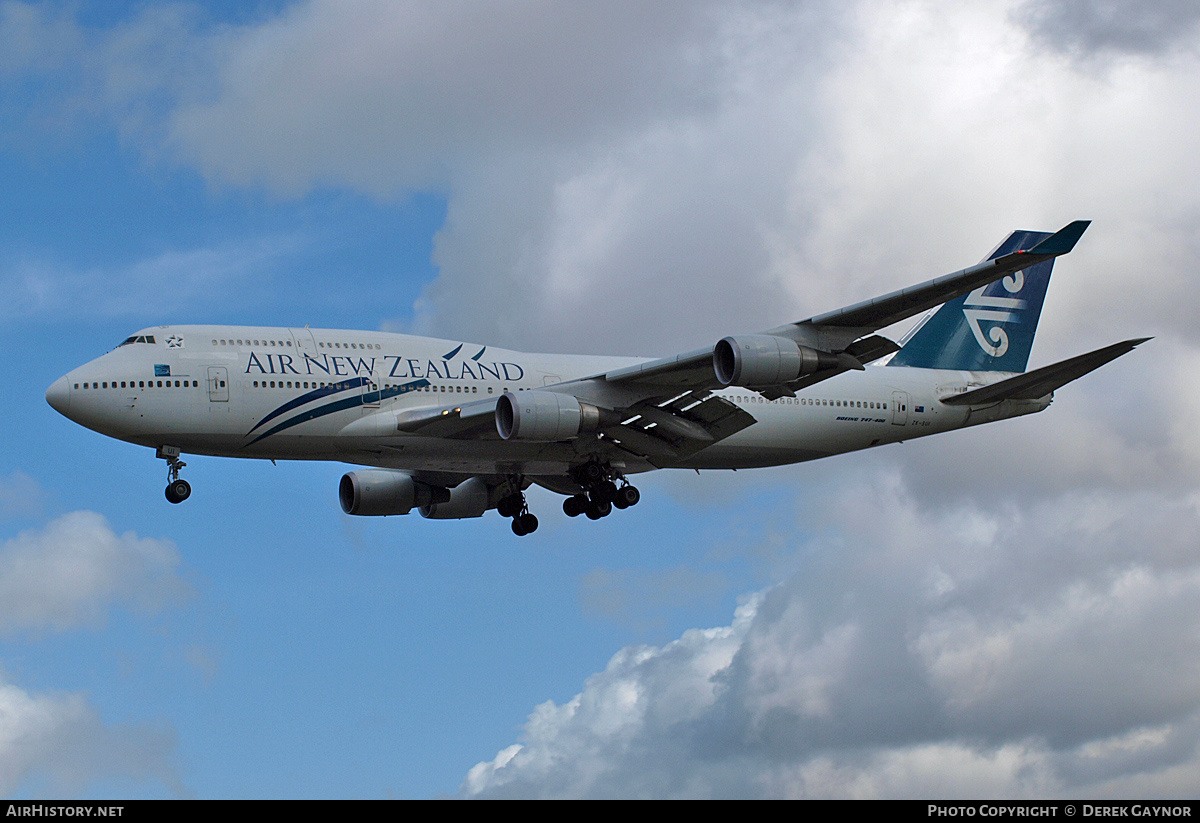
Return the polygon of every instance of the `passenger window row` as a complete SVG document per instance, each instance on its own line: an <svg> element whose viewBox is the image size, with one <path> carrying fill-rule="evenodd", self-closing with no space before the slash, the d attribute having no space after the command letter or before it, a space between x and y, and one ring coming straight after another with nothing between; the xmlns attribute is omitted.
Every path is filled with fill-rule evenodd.
<svg viewBox="0 0 1200 823"><path fill-rule="evenodd" d="M240 346L247 345L269 347L292 347L292 342L289 340L286 341L249 339L212 339L212 346Z"/></svg>
<svg viewBox="0 0 1200 823"><path fill-rule="evenodd" d="M255 380L251 382L253 388L308 389L326 388L331 386L337 389L351 388L349 383L332 383L313 381L263 381ZM420 386L398 387L405 392L417 391L451 393L478 393L478 386L441 386ZM384 384L385 389L397 388L396 384ZM489 395L493 392L492 387L488 387Z"/></svg>
<svg viewBox="0 0 1200 823"><path fill-rule="evenodd" d="M873 401L820 399L812 398L782 398L772 401L757 395L749 395L747 396L734 396L733 400L744 403L766 403L795 405L824 406L880 410L887 410L887 402Z"/></svg>
<svg viewBox="0 0 1200 823"><path fill-rule="evenodd" d="M873 401L843 400L812 399L802 399L802 405L834 406L836 407L881 410L887 410L887 404L883 402Z"/></svg>
<svg viewBox="0 0 1200 823"><path fill-rule="evenodd" d="M236 339L212 339L211 344L215 346L293 347L292 340L282 340L254 339L250 338ZM329 348L363 350L381 350L381 344L332 342L321 341L317 343L320 348ZM133 337L121 345L136 341ZM147 342L155 342L151 336ZM143 338L136 338L137 342L141 342Z"/></svg>
<svg viewBox="0 0 1200 823"><path fill-rule="evenodd" d="M168 387L200 387L197 380L173 380L163 380L133 381L126 381L111 381L87 382L74 384L74 389L114 389Z"/></svg>

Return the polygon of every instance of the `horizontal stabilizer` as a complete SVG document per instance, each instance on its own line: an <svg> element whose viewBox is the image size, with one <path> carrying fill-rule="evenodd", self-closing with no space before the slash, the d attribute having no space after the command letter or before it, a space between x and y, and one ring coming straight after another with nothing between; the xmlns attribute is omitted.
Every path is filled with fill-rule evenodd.
<svg viewBox="0 0 1200 823"><path fill-rule="evenodd" d="M1115 344L979 388L946 398L940 401L948 405L972 405L997 402L1009 399L1037 399L1129 352L1150 338L1140 338Z"/></svg>

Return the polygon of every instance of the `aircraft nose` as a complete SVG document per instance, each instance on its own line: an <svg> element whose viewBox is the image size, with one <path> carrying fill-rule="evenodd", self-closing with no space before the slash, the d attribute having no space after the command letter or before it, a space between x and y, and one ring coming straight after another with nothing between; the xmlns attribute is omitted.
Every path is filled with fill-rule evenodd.
<svg viewBox="0 0 1200 823"><path fill-rule="evenodd" d="M55 381L47 390L45 396L49 405L57 411L65 416L68 414L70 403L70 384L65 376Z"/></svg>

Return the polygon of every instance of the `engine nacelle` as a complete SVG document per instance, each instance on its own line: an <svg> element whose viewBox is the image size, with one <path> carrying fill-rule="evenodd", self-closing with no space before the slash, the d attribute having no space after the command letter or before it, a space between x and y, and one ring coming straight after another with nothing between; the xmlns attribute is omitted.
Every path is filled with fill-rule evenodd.
<svg viewBox="0 0 1200 823"><path fill-rule="evenodd" d="M573 438L581 432L594 431L612 415L571 395L542 391L507 392L498 399L495 413L497 431L503 439L549 442Z"/></svg>
<svg viewBox="0 0 1200 823"><path fill-rule="evenodd" d="M350 472L342 477L339 486L339 501L344 512L351 515L370 516L403 515L415 507L439 504L450 500L451 494L449 489L418 482L406 473L379 469Z"/></svg>
<svg viewBox="0 0 1200 823"><path fill-rule="evenodd" d="M423 517L433 519L459 519L479 517L495 505L492 499L493 491L481 477L471 477L450 490L449 500L442 502L434 502L420 506L420 513Z"/></svg>
<svg viewBox="0 0 1200 823"><path fill-rule="evenodd" d="M715 345L713 352L714 373L723 386L767 386L783 384L822 369L838 366L836 355L802 346L787 338L770 335L747 335L724 338Z"/></svg>

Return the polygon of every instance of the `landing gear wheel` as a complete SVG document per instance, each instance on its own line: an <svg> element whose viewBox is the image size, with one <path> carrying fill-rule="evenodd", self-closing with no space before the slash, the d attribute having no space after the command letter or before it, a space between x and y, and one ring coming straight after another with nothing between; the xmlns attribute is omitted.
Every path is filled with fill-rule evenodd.
<svg viewBox="0 0 1200 823"><path fill-rule="evenodd" d="M563 503L563 509L565 514L570 517L575 517L585 512L587 505L587 499L584 495L578 494L565 499Z"/></svg>
<svg viewBox="0 0 1200 823"><path fill-rule="evenodd" d="M633 485L627 485L617 490L614 505L621 510L635 505L640 501L640 493Z"/></svg>
<svg viewBox="0 0 1200 823"><path fill-rule="evenodd" d="M612 504L607 502L603 503L598 503L594 501L589 501L585 511L587 517L592 520L597 520L610 514L612 510Z"/></svg>
<svg viewBox="0 0 1200 823"><path fill-rule="evenodd" d="M497 510L500 515L504 517L517 517L525 506L525 502L523 494L519 493L515 493L502 498L497 505Z"/></svg>
<svg viewBox="0 0 1200 823"><path fill-rule="evenodd" d="M593 485L589 497L598 504L613 503L617 495L617 487L611 480L605 480Z"/></svg>
<svg viewBox="0 0 1200 823"><path fill-rule="evenodd" d="M538 524L538 519L531 513L527 512L513 518L512 525L513 532L518 536L523 536L536 531Z"/></svg>
<svg viewBox="0 0 1200 823"><path fill-rule="evenodd" d="M191 493L191 489L190 485L186 480L180 479L176 479L167 486L165 492L166 499L173 504L177 504L187 499Z"/></svg>

